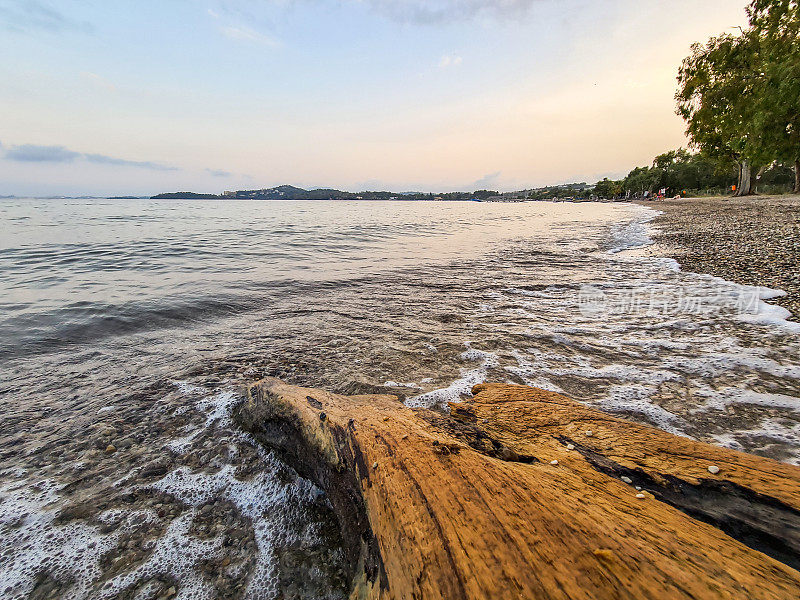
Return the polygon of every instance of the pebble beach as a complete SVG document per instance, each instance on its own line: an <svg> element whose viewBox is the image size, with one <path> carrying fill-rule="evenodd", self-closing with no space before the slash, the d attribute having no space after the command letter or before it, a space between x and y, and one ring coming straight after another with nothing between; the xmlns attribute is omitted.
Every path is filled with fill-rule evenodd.
<svg viewBox="0 0 800 600"><path fill-rule="evenodd" d="M652 222L660 230L654 241L670 256L679 262L683 270L717 276L740 284L767 287L784 291L787 295L770 301L789 310L794 321L800 320L800 195L787 196L755 196L744 198L691 198L644 203L648 206L663 212Z"/></svg>

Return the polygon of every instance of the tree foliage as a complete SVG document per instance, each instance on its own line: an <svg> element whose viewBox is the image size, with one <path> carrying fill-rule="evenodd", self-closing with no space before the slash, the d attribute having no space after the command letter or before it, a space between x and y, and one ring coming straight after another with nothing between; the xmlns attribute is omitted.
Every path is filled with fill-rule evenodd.
<svg viewBox="0 0 800 600"><path fill-rule="evenodd" d="M761 136L760 142L768 158L794 164L797 176L796 187L800 186L800 2L796 0L754 0L747 8L750 25L750 34L760 41L759 69L762 75L761 84L756 91L757 111L756 124Z"/></svg>
<svg viewBox="0 0 800 600"><path fill-rule="evenodd" d="M750 193L751 168L760 156L757 136L755 132L755 104L752 100L759 78L755 70L757 39L750 35L733 36L728 33L711 39L704 45L698 44L692 45L692 53L683 62L678 75L679 87L676 97L678 104L677 112L687 123L687 132L693 145L708 157L718 161L734 160L739 166L739 189L741 193Z"/></svg>
<svg viewBox="0 0 800 600"><path fill-rule="evenodd" d="M704 190L726 188L733 184L734 163L729 160L713 159L701 153L696 155L682 148L659 155L655 158L651 167L639 167L630 172L623 182L623 186L626 192L632 195L641 195L645 192L654 192L666 188L671 195L690 190Z"/></svg>
<svg viewBox="0 0 800 600"><path fill-rule="evenodd" d="M595 195L601 198L611 199L616 198L622 195L623 191L622 183L619 181L609 180L607 177L596 183L594 191Z"/></svg>
<svg viewBox="0 0 800 600"><path fill-rule="evenodd" d="M797 0L753 0L747 8L749 27L738 35L724 34L712 38L705 44L694 44L690 55L684 61L678 74L677 112L686 122L691 144L707 158L720 163L734 161L739 165L738 193L749 194L753 182L752 173L783 163L796 167L797 183L800 187L800 6Z"/></svg>
<svg viewBox="0 0 800 600"><path fill-rule="evenodd" d="M719 193L737 183L737 163L731 159L723 160L712 158L702 153L693 153L685 149L678 149L658 155L650 166L635 167L624 179L617 181L606 179L597 183L591 193L600 198L611 199L625 197L642 197L666 189L669 196L687 193ZM765 170L759 182L767 185L784 186L792 182L794 176L792 170L781 164L775 164L770 168Z"/></svg>

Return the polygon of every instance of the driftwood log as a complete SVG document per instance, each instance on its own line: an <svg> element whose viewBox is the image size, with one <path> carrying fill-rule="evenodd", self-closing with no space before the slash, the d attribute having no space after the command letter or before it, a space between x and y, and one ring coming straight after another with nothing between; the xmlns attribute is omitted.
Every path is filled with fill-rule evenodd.
<svg viewBox="0 0 800 600"><path fill-rule="evenodd" d="M341 396L318 390L294 387L270 378L252 386L236 417L262 443L280 453L298 472L323 487L340 522L354 598L439 599L529 599L800 598L800 468L690 440L610 416L555 393L522 386L487 384L475 386L472 400L451 404L449 414L405 407L391 395Z"/></svg>

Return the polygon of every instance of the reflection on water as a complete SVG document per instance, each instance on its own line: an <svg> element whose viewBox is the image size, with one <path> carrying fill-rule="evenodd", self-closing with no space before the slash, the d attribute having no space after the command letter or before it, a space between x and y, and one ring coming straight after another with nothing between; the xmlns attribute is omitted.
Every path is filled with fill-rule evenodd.
<svg viewBox="0 0 800 600"><path fill-rule="evenodd" d="M677 270L675 263L626 251L647 243L647 209L622 205L440 203L12 200L1 202L0 362L3 411L0 420L0 588L10 597L43 596L156 598L172 589L180 597L342 597L336 541L325 497L234 428L227 416L243 385L265 375L350 393L384 389L403 396L410 405L444 406L483 380L520 382L556 390L609 411L678 433L792 462L800 461L800 353L796 331L763 303L763 289L748 294L756 299L746 315L728 300L743 295L741 286ZM707 298L707 310L676 302L666 310L620 310L630 298L654 295L659 298ZM586 311L586 289L605 304Z"/></svg>

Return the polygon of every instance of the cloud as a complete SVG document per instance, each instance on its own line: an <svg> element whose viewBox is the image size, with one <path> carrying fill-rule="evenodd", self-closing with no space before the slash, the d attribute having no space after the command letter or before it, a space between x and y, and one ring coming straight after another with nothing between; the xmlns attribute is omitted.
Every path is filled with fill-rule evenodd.
<svg viewBox="0 0 800 600"><path fill-rule="evenodd" d="M0 0L0 27L9 31L24 32L36 30L45 31L52 33L77 32L87 33L93 31L90 23L72 20L48 4L37 0Z"/></svg>
<svg viewBox="0 0 800 600"><path fill-rule="evenodd" d="M5 158L12 161L42 163L40 162L59 163L69 163L79 159L92 163L105 165L134 167L159 171L175 171L179 168L148 161L134 161L122 159L100 154L82 153L71 150L63 146L47 146L26 144L11 146L5 153Z"/></svg>
<svg viewBox="0 0 800 600"><path fill-rule="evenodd" d="M6 159L21 162L71 162L82 156L80 153L72 151L62 146L43 146L26 144L24 145L13 146L7 150L5 155Z"/></svg>
<svg viewBox="0 0 800 600"><path fill-rule="evenodd" d="M160 171L174 171L179 168L149 161L134 161L116 158L98 154L82 154L83 158L92 163L117 166L128 166Z"/></svg>
<svg viewBox="0 0 800 600"><path fill-rule="evenodd" d="M481 178L477 180L472 184L475 189L488 189L493 187L497 187L499 183L499 179L503 171L498 171L493 173L488 174Z"/></svg>
<svg viewBox="0 0 800 600"><path fill-rule="evenodd" d="M204 170L211 175L215 177L231 177L232 173L224 170L212 169L208 168Z"/></svg>
<svg viewBox="0 0 800 600"><path fill-rule="evenodd" d="M424 25L436 25L451 22L464 21L483 16L501 19L518 17L528 11L530 7L541 0L338 0L339 5L363 5L387 18L400 22ZM213 10L208 12L216 18L221 13L245 18L245 22L252 22L252 17L248 18L250 4L244 0L219 0L217 4L218 12ZM289 7L309 0L271 0L271 4L281 7ZM322 0L310 0L318 3L322 3Z"/></svg>
<svg viewBox="0 0 800 600"><path fill-rule="evenodd" d="M378 12L396 21L420 24L440 24L455 21L463 21L482 16L488 16L498 18L509 18L516 17L528 11L531 6L540 0L349 0L357 1L370 6Z"/></svg>
<svg viewBox="0 0 800 600"><path fill-rule="evenodd" d="M459 55L445 55L440 58L439 64L439 68L446 69L451 67L455 67L459 66L463 62L463 58Z"/></svg>
<svg viewBox="0 0 800 600"><path fill-rule="evenodd" d="M277 47L281 45L280 42L271 37L254 30L248 27L238 26L228 26L220 28L220 32L225 36L233 40L243 42L253 43L271 47Z"/></svg>

